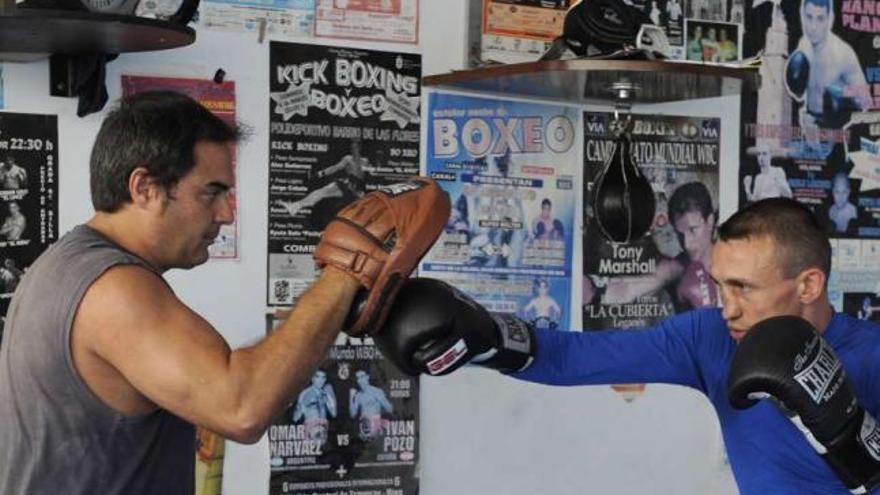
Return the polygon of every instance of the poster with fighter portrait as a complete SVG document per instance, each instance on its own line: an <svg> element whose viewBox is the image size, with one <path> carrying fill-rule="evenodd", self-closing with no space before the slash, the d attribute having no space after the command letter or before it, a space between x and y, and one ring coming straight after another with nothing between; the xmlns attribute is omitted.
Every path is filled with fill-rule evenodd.
<svg viewBox="0 0 880 495"><path fill-rule="evenodd" d="M828 286L832 302L839 311L851 306L846 302L845 294L873 291L874 280L880 277L880 268L867 262L880 240L880 176L876 171L880 162L880 119L875 101L880 94L880 48L877 41L880 30L880 14L871 2L848 0L798 0L777 2L754 0L746 2L744 56L762 53L761 83L757 91L743 93L741 116L741 163L738 188L740 205L772 197L791 197L810 207L832 239L832 246L845 262L836 266Z"/></svg>
<svg viewBox="0 0 880 495"><path fill-rule="evenodd" d="M0 338L11 298L22 277L34 260L58 238L58 140L57 117L53 115L10 113L0 113L0 318Z"/></svg>
<svg viewBox="0 0 880 495"><path fill-rule="evenodd" d="M430 94L426 170L450 196L452 211L444 231L420 264L420 274L446 280L467 293L491 311L513 313L542 327L569 330L571 321L570 305L573 250L574 220L579 160L575 134L579 121L579 110L574 107L472 97L438 92Z"/></svg>
<svg viewBox="0 0 880 495"><path fill-rule="evenodd" d="M646 235L629 243L611 243L602 235L593 207L593 187L604 165L612 156L617 145L611 125L615 115L608 113L584 112L584 211L582 300L582 322L584 331L647 327L678 312L719 303L715 285L709 275L711 264L711 247L718 219L720 120L715 118L649 115L632 115L630 157L649 181L654 191L656 208L652 225ZM630 400L632 390L618 386Z"/></svg>
<svg viewBox="0 0 880 495"><path fill-rule="evenodd" d="M403 374L384 360L371 338L353 338L341 333L306 385L292 400L284 412L275 419L268 432L270 455L270 495L295 494L328 495L344 493L377 493L393 495L415 495L419 493L419 482L415 470L418 461L419 443L419 379ZM278 314L267 314L267 331L271 332L280 323Z"/></svg>
<svg viewBox="0 0 880 495"><path fill-rule="evenodd" d="M325 226L343 206L380 186L400 181L419 172L420 120L419 112L421 64L419 55L337 47L273 42L270 46L270 74L268 268L267 305L289 305L315 278L312 254Z"/></svg>

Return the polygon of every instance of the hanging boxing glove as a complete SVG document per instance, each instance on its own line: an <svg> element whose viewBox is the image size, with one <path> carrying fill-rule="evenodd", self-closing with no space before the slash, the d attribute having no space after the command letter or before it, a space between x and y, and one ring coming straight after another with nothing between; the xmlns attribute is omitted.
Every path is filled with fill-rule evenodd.
<svg viewBox="0 0 880 495"><path fill-rule="evenodd" d="M605 162L594 184L592 204L596 221L603 236L609 241L615 243L628 243L645 235L653 223L656 205L654 192L648 180L641 172L631 155L631 136L626 128L628 124L623 124L623 128L619 131L611 157Z"/></svg>

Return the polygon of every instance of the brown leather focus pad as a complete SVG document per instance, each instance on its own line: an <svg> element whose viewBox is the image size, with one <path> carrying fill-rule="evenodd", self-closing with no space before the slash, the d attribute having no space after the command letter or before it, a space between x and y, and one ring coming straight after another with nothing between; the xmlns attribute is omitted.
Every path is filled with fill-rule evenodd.
<svg viewBox="0 0 880 495"><path fill-rule="evenodd" d="M330 265L340 268L359 280L369 292L359 314L346 332L353 335L372 333L380 328L403 280L409 277L419 261L436 240L449 217L450 203L448 196L432 179L416 177L406 182L385 186L364 196L341 210L324 231L313 256L319 268Z"/></svg>

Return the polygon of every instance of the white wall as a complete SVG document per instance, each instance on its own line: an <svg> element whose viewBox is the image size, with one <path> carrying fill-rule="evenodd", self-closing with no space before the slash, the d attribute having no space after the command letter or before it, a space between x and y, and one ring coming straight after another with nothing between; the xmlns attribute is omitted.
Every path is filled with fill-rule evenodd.
<svg viewBox="0 0 880 495"><path fill-rule="evenodd" d="M552 388L517 382L487 371L469 368L447 379L422 379L422 441L421 458L422 494L433 495L504 493L511 494L655 493L712 494L736 493L722 455L723 449L712 410L702 397L686 389L653 385L633 403L626 403L607 387ZM170 282L183 300L213 323L234 347L262 337L265 286L268 137L268 43L258 44L256 36L200 31L195 45L171 51L123 55L108 66L108 88L112 99L119 95L119 74L136 74L210 78L220 66L237 85L237 116L256 130L250 141L239 148L240 260L215 261L191 271L170 273ZM59 115L60 232L88 219L92 212L88 197L88 154L102 114L77 118L75 99L48 97L48 61L3 64L7 111ZM366 48L422 52L425 75L463 68L466 52L467 0L421 0L420 47L359 43ZM259 494L268 492L268 448L265 440L253 446L228 445L223 492L229 495ZM723 117L723 184L736 184L737 126L737 100L726 98L710 106L702 102L660 106L654 110L709 115L707 108ZM728 216L735 204L734 189L721 193L722 218Z"/></svg>

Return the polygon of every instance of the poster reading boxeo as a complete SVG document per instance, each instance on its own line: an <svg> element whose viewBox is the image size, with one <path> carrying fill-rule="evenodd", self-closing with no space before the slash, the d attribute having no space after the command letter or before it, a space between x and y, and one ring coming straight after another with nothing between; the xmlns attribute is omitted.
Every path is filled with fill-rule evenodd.
<svg viewBox="0 0 880 495"><path fill-rule="evenodd" d="M491 311L513 313L542 327L568 329L570 325L571 264L578 164L582 163L576 146L579 110L570 107L432 93L429 102L429 114L427 171L450 195L452 211L444 231L421 265L420 275L444 279L468 293Z"/></svg>

